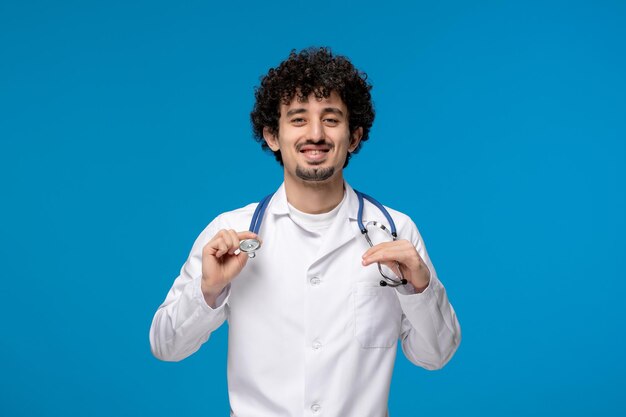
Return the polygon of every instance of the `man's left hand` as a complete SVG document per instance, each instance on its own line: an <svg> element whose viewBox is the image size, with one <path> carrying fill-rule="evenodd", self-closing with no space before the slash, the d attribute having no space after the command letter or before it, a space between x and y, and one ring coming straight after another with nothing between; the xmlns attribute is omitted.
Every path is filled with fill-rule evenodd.
<svg viewBox="0 0 626 417"><path fill-rule="evenodd" d="M407 240L395 240L397 241L386 242L375 245L366 251L363 256L362 264L365 266L378 262L396 272L399 277L398 268L399 267L405 279L412 284L417 292L422 292L427 288L430 280L430 273L428 268L421 258L413 244Z"/></svg>

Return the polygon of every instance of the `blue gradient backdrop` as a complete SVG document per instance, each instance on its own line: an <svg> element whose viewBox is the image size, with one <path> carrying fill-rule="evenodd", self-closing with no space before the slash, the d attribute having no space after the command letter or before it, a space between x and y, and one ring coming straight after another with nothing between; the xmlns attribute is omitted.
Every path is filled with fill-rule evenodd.
<svg viewBox="0 0 626 417"><path fill-rule="evenodd" d="M199 352L181 363L162 363L150 356L148 325L202 228L218 213L255 201L281 183L281 169L251 138L248 116L258 78L295 48L327 44L369 73L378 116L370 140L345 172L350 183L415 218L465 331L461 349L445 369L432 373L413 366L399 354L389 407L393 416L624 416L626 411L623 395L626 359L625 327L626 5L623 1L341 2L93 2L0 1L0 219L2 280L0 287L0 416L228 416L225 326Z"/></svg>

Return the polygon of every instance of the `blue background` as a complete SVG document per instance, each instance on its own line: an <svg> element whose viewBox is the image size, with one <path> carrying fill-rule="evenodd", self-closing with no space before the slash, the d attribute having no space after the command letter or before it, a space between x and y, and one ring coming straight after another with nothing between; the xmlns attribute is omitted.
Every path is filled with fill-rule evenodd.
<svg viewBox="0 0 626 417"><path fill-rule="evenodd" d="M180 363L163 363L151 357L148 340L150 322L200 231L216 214L256 201L281 183L282 169L251 138L249 115L259 77L286 57L291 49L324 44L347 56L370 76L378 116L369 140L345 172L348 182L414 217L461 322L464 340L454 359L441 371L429 372L413 366L399 354L389 404L392 416L624 416L623 392L626 360L624 291L626 164L626 5L623 1L515 2L255 2L40 2L0 1L0 218L2 279L0 287L0 414L4 416L228 416L225 325L198 353Z"/></svg>

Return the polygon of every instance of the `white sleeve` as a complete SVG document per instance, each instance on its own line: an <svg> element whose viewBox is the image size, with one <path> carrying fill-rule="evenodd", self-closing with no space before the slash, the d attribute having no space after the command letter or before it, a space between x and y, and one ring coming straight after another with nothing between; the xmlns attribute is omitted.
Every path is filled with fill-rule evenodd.
<svg viewBox="0 0 626 417"><path fill-rule="evenodd" d="M219 217L209 224L196 240L188 258L162 304L156 312L151 325L149 337L152 353L158 358L165 361L179 361L189 356L198 350L202 344L207 341L211 333L219 327L227 318L227 304L230 292L230 284L226 287L216 300L216 307L212 308L207 304L201 290L202 266L202 252L203 248L219 229Z"/></svg>
<svg viewBox="0 0 626 417"><path fill-rule="evenodd" d="M403 313L401 335L401 346L406 357L413 363L426 369L433 370L442 368L451 358L456 351L461 341L461 329L454 310L448 299L445 288L439 280L429 257L422 239L415 226L411 239L421 257L429 268L431 278L428 287L421 293L415 293L411 285L397 287L397 293Z"/></svg>

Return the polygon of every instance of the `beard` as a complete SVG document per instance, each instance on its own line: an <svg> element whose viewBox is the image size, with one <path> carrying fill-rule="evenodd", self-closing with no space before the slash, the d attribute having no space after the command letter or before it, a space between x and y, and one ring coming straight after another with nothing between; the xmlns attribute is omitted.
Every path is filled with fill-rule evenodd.
<svg viewBox="0 0 626 417"><path fill-rule="evenodd" d="M330 178L334 174L335 168L331 166L332 167L318 168L304 168L297 164L296 168L296 172L297 177L305 181L318 182L324 181Z"/></svg>

